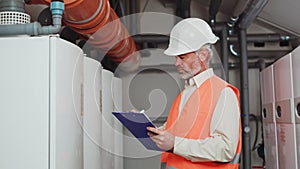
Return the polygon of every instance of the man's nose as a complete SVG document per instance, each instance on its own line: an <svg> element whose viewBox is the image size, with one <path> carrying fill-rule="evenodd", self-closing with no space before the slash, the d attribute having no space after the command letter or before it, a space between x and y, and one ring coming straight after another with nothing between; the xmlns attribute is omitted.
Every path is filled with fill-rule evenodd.
<svg viewBox="0 0 300 169"><path fill-rule="evenodd" d="M175 66L179 66L181 63L182 62L180 58L178 57L176 57L176 59Z"/></svg>

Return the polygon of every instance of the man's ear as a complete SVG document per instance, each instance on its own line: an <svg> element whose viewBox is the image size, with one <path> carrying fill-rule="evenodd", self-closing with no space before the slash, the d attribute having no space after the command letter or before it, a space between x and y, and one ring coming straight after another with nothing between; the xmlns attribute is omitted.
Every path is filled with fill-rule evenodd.
<svg viewBox="0 0 300 169"><path fill-rule="evenodd" d="M198 51L199 53L199 57L202 62L204 62L208 60L208 51L205 47L204 49L202 49Z"/></svg>

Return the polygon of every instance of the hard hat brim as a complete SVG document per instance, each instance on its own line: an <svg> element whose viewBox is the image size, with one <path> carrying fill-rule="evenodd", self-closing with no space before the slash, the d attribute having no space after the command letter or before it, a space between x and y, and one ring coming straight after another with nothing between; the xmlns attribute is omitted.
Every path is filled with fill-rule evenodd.
<svg viewBox="0 0 300 169"><path fill-rule="evenodd" d="M193 52L198 50L204 45L206 44L200 44L200 46L196 48L197 47L188 46L190 47L188 47L184 45L178 45L177 48L171 47L169 46L164 52L165 55L172 56L176 56L181 55L187 53ZM212 38L209 42L209 44L215 44L219 39L216 35L213 40Z"/></svg>
<svg viewBox="0 0 300 169"><path fill-rule="evenodd" d="M198 50L197 49L195 50L189 49L191 50L184 50L180 49L182 50L171 48L167 48L164 52L165 55L172 56L176 56L191 52Z"/></svg>

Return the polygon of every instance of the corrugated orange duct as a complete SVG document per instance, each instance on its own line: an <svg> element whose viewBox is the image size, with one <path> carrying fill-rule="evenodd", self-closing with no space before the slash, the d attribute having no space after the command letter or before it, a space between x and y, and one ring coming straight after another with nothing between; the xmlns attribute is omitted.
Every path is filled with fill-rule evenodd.
<svg viewBox="0 0 300 169"><path fill-rule="evenodd" d="M70 27L75 31L83 35L89 43L107 53L111 58L114 62L120 63L120 67L128 71L132 71L138 68L141 60L140 55L136 50L136 46L133 40L124 25L120 21L114 10L111 8L108 0L64 0L65 5L65 9L63 19L65 24ZM49 4L52 0L31 0L29 4Z"/></svg>

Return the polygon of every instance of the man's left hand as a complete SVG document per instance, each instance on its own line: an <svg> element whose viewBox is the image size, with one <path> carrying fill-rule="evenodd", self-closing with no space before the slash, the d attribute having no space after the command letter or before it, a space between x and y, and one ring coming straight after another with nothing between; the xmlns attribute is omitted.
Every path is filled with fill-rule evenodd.
<svg viewBox="0 0 300 169"><path fill-rule="evenodd" d="M147 130L151 132L148 132L149 137L155 142L157 146L163 150L170 150L174 147L175 137L174 135L173 135L169 132L156 128L151 127L147 127Z"/></svg>

